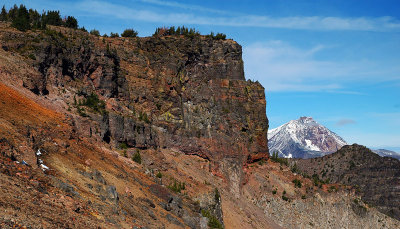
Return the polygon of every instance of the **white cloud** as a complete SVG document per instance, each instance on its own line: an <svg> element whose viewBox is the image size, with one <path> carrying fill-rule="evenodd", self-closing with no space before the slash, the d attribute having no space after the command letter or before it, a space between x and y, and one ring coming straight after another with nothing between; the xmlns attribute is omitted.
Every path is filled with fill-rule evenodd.
<svg viewBox="0 0 400 229"><path fill-rule="evenodd" d="M355 124L356 122L356 121L352 119L344 118L345 119L340 119L336 124L336 125L341 126L343 126L351 124Z"/></svg>
<svg viewBox="0 0 400 229"><path fill-rule="evenodd" d="M246 15L236 16L236 14L229 17L216 17L215 15L209 16L198 15L189 13L166 13L161 9L159 12L147 10L134 9L121 5L109 3L105 1L85 0L77 5L78 10L129 20L136 20L152 22L158 22L170 24L214 25L224 26L245 27L279 28L290 29L319 30L345 30L368 31L400 31L400 22L396 19L392 17L379 17L371 18L365 17L351 18L329 17L312 16L312 17L274 17L254 15ZM190 5L173 2L167 2L156 0L141 0L152 4L168 6L179 8L190 9L197 11L206 11L210 12L215 11L222 13L224 11L215 10L195 5Z"/></svg>
<svg viewBox="0 0 400 229"><path fill-rule="evenodd" d="M222 14L228 14L229 12L221 10L218 10L191 4L185 4L173 1L169 1L153 0L139 0L142 2L157 5L171 7L184 9L189 10L201 11L206 12Z"/></svg>
<svg viewBox="0 0 400 229"><path fill-rule="evenodd" d="M315 57L319 52L333 52L332 48L322 45L318 45L308 48L298 48L282 41L276 41L259 42L243 47L243 56L245 67L246 77L251 79L260 81L267 91L322 91L335 93L358 94L357 92L343 90L347 83L361 80L365 82L369 81L378 82L394 80L393 73L400 72L400 67L392 67L367 60L344 61L338 60L321 60Z"/></svg>

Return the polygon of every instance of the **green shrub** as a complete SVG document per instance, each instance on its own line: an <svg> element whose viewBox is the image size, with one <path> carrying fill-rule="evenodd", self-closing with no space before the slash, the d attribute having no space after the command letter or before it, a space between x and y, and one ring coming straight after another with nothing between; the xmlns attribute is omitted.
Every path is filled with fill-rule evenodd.
<svg viewBox="0 0 400 229"><path fill-rule="evenodd" d="M276 189L272 191L273 196L274 195L278 192L277 191Z"/></svg>
<svg viewBox="0 0 400 229"><path fill-rule="evenodd" d="M123 142L121 144L120 142L119 148L122 149L128 149L128 147L127 143Z"/></svg>
<svg viewBox="0 0 400 229"><path fill-rule="evenodd" d="M115 38L120 36L118 35L120 34L111 32L110 35L111 38Z"/></svg>
<svg viewBox="0 0 400 229"><path fill-rule="evenodd" d="M212 215L209 210L202 209L201 212L203 217L209 218L208 219L208 226L211 228L219 229L223 229L223 227L221 223L216 216Z"/></svg>
<svg viewBox="0 0 400 229"><path fill-rule="evenodd" d="M65 26L69 28L77 29L78 27L78 22L76 18L72 16L68 16L66 21L65 22Z"/></svg>
<svg viewBox="0 0 400 229"><path fill-rule="evenodd" d="M104 101L99 99L98 95L94 93L91 93L90 95L81 102L81 105L91 108L94 111L102 114L106 112L105 107L105 103Z"/></svg>
<svg viewBox="0 0 400 229"><path fill-rule="evenodd" d="M278 152L275 151L270 158L272 161L280 163L281 165L284 164L284 165L288 166L288 162L287 158L279 158L278 156Z"/></svg>
<svg viewBox="0 0 400 229"><path fill-rule="evenodd" d="M180 182L175 179L174 179L173 183L167 186L169 189L177 193L181 193L182 190L185 190L185 184L184 182Z"/></svg>
<svg viewBox="0 0 400 229"><path fill-rule="evenodd" d="M302 185L301 181L296 178L296 179L293 180L292 182L293 182L295 187L300 188L302 187Z"/></svg>
<svg viewBox="0 0 400 229"><path fill-rule="evenodd" d="M282 199L285 201L289 201L289 198L284 195L282 195Z"/></svg>
<svg viewBox="0 0 400 229"><path fill-rule="evenodd" d="M218 203L220 202L220 198L221 198L218 188L215 188L215 202Z"/></svg>
<svg viewBox="0 0 400 229"><path fill-rule="evenodd" d="M132 29L127 29L120 35L123 37L137 37L138 33L138 32Z"/></svg>
<svg viewBox="0 0 400 229"><path fill-rule="evenodd" d="M140 121L144 121L146 123L150 123L150 119L149 121L147 113L143 112L139 112L139 119Z"/></svg>
<svg viewBox="0 0 400 229"><path fill-rule="evenodd" d="M159 171L156 175L157 178L162 178L162 173Z"/></svg>
<svg viewBox="0 0 400 229"><path fill-rule="evenodd" d="M135 154L133 154L132 159L134 161L139 164L141 164L142 161L140 152L138 151L140 150L136 150Z"/></svg>
<svg viewBox="0 0 400 229"><path fill-rule="evenodd" d="M100 36L100 32L98 30L94 29L93 28L90 32L90 34L96 36Z"/></svg>

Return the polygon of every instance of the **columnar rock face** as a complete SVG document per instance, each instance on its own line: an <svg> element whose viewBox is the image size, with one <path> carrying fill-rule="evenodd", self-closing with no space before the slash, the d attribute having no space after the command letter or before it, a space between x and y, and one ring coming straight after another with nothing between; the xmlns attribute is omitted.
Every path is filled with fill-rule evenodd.
<svg viewBox="0 0 400 229"><path fill-rule="evenodd" d="M78 113L83 114L81 109L85 109L84 116L90 116L90 120L74 115L78 131L91 136L97 134L98 138L117 146L124 144L131 147L144 148L176 148L188 154L195 154L211 160L214 172L224 177L229 176L228 169L220 169L234 166L240 168L235 183L243 183L242 167L250 162L268 157L267 133L268 123L265 111L266 106L264 88L257 82L246 81L244 76L241 46L231 40L217 40L204 36L187 37L183 36L168 36L125 39L127 38L100 38L77 31L54 27L54 32L25 34L18 39L18 33L6 33L3 37L6 41L2 48L16 51L31 58L31 62L41 74L23 79L25 86L38 94L58 96L68 104L74 113L76 107ZM106 103L104 112L95 112L78 104L93 93L98 94ZM222 166L223 161L230 161ZM37 43L38 38L43 42Z"/></svg>

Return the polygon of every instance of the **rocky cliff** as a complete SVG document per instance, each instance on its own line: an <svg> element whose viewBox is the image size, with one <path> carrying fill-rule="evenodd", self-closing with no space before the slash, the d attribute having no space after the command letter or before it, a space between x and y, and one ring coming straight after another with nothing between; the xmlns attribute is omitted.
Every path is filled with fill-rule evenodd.
<svg viewBox="0 0 400 229"><path fill-rule="evenodd" d="M268 123L265 112L265 104L264 88L258 83L246 81L244 76L241 46L231 40L217 40L204 36L197 36L190 38L183 36L170 36L138 38L99 38L80 31L56 27L42 32L22 33L10 30L1 34L3 49L10 52L16 52L28 58L39 74L22 77L23 85L36 94L56 96L65 102L64 107L69 110L76 123L77 131L87 136L98 135L97 138L117 147L122 144L143 149L150 148L176 148L188 154L195 154L212 161L215 173L226 173L221 162L233 163L239 168L251 162L268 157L267 135ZM78 104L94 93L106 102L103 109L94 111ZM78 117L76 113L90 118Z"/></svg>

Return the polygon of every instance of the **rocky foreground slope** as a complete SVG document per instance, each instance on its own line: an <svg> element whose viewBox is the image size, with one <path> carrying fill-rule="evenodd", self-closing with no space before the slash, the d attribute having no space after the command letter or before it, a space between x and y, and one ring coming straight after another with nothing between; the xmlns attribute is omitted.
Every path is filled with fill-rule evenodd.
<svg viewBox="0 0 400 229"><path fill-rule="evenodd" d="M265 111L264 91L262 85L244 80L240 46L232 40L214 40L210 37L160 36L141 38L106 38L93 36L77 30L48 26L47 30L20 32L10 27L9 23L0 23L0 212L0 228L26 227L31 228L293 228L320 227L326 225L333 228L367 227L397 228L399 222L353 200L358 197L350 188L333 184L313 185L312 180L293 173L287 165L268 160L267 133L268 123ZM337 188L337 192L329 192L333 186Z"/></svg>

